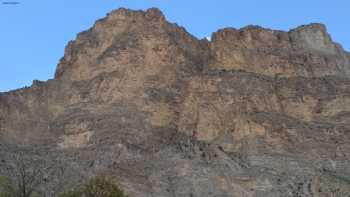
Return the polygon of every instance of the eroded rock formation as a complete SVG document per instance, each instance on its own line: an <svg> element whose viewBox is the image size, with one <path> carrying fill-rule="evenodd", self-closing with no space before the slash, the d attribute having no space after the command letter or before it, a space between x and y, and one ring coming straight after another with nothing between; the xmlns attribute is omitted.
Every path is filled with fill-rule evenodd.
<svg viewBox="0 0 350 197"><path fill-rule="evenodd" d="M250 26L240 29L226 28L213 33L211 41L197 39L175 24L169 23L157 8L145 11L133 11L126 9L119 9L110 13L103 19L97 21L92 28L79 34L66 48L64 56L59 62L54 79L45 82L35 81L31 87L0 94L0 155L2 159L0 172L4 173L5 166L11 164L11 154L19 150L43 159L57 170L47 176L47 195L52 196L63 188L68 187L89 176L104 174L115 176L131 196L320 196L350 196L350 55L338 44L334 43L322 24L310 24L285 32Z"/></svg>

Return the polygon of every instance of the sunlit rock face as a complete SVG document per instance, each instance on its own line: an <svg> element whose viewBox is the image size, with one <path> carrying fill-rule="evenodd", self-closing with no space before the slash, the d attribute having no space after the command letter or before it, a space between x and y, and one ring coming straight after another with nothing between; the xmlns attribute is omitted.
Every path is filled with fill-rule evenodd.
<svg viewBox="0 0 350 197"><path fill-rule="evenodd" d="M243 70L263 75L272 76L294 77L299 76L307 77L344 76L349 74L349 59L339 44L333 43L324 26L320 24L311 24L296 28L288 32L277 31L266 29L256 26L249 26L238 30L230 28L220 30L213 34L211 49L212 59L209 63L209 67L214 69L237 70Z"/></svg>
<svg viewBox="0 0 350 197"><path fill-rule="evenodd" d="M130 196L320 196L350 196L350 105L349 54L331 39L323 24L310 24L285 32L250 26L240 29L226 28L213 33L211 41L197 39L176 24L167 22L164 15L156 8L145 11L116 10L96 22L93 27L77 36L76 40L69 42L64 55L57 67L55 78L46 82L34 81L31 87L0 94L0 157L4 158L0 166L0 172L6 175L6 166L12 164L11 155L20 150L44 160L54 171L47 174L46 190L47 196L54 196L64 188L91 176L107 174L116 178Z"/></svg>

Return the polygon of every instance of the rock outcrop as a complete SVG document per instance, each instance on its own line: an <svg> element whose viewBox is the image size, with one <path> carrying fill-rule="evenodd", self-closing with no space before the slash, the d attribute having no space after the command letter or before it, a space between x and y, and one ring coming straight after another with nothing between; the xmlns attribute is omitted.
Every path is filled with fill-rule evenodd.
<svg viewBox="0 0 350 197"><path fill-rule="evenodd" d="M34 81L31 87L0 94L0 173L5 173L6 166L11 165L11 154L22 150L28 155L40 158L56 170L47 175L47 196L53 196L64 188L69 187L89 176L104 174L116 177L130 196L320 196L350 196L350 55L338 44L334 43L322 24L310 24L285 32L250 26L240 29L226 28L213 33L211 41L199 40L177 25L167 22L160 10L152 8L146 11L133 11L126 9L119 9L110 13L103 19L97 21L92 28L79 34L76 39L68 44L56 70L55 78L46 82Z"/></svg>

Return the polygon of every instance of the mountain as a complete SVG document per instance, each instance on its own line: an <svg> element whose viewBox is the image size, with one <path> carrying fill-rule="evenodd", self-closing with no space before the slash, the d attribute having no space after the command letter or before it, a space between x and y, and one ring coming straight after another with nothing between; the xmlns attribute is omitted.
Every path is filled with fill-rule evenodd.
<svg viewBox="0 0 350 197"><path fill-rule="evenodd" d="M176 24L167 22L160 10L153 8L146 11L134 11L127 9L118 9L99 20L88 30L78 34L76 40L69 42L57 67L55 78L46 82L34 81L32 86L0 94L0 174L6 173L7 166L13 163L12 155L22 151L26 157L34 158L53 169L46 177L45 187L48 196L53 196L64 189L94 175L106 175L115 177L130 196L160 197L175 196L201 197L256 196L287 196L344 197L350 195L350 54L332 40L323 24L311 24L298 27L287 32L271 30L256 26L248 26L240 29L226 28L213 33L210 40L198 39Z"/></svg>

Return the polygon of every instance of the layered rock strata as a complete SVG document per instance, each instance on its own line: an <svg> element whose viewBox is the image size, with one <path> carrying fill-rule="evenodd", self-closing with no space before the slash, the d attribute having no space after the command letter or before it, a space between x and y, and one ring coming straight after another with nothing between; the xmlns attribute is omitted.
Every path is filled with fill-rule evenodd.
<svg viewBox="0 0 350 197"><path fill-rule="evenodd" d="M197 39L180 26L167 22L164 16L158 9L153 8L146 11L136 11L121 9L113 11L69 43L57 67L55 78L46 82L34 81L33 86L0 94L0 173L6 174L6 167L12 164L11 155L19 151L23 152L29 157L41 158L47 166L54 166L54 170L47 174L46 191L48 196L53 196L63 189L69 187L90 176L107 175L115 177L130 196L279 196L350 196L350 55L338 44L333 42L324 25L318 24L305 25L286 32L267 29L256 26L248 26L241 29L226 28L213 33L211 41Z"/></svg>

